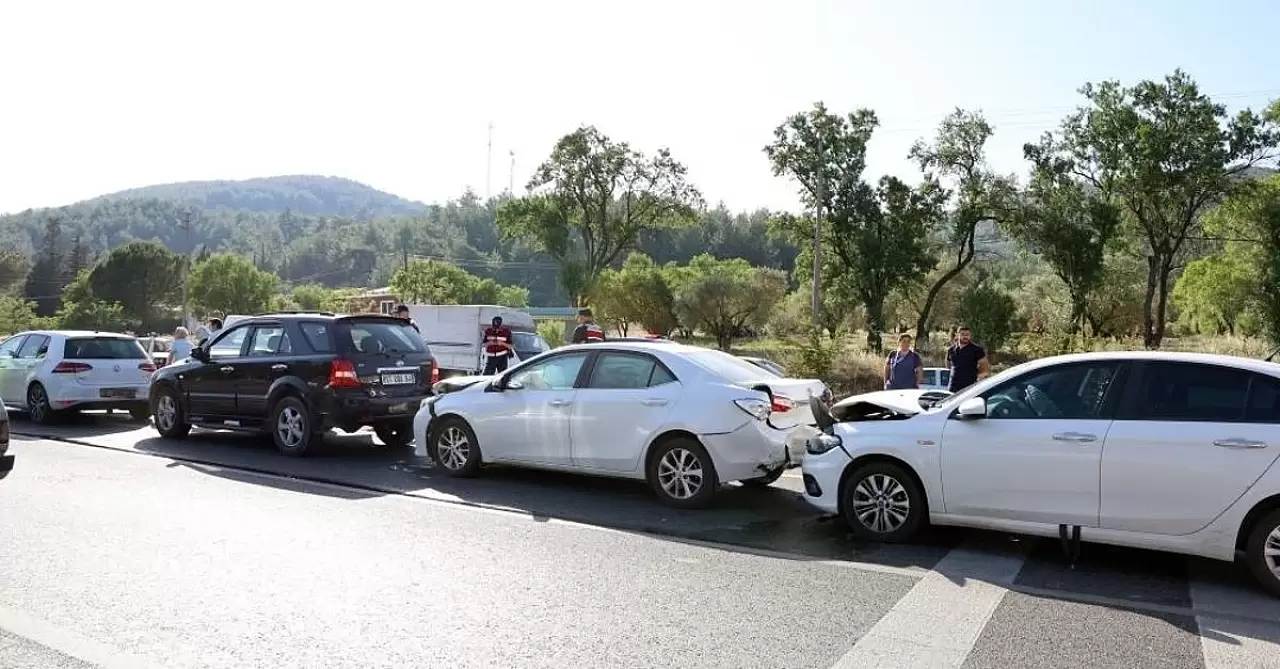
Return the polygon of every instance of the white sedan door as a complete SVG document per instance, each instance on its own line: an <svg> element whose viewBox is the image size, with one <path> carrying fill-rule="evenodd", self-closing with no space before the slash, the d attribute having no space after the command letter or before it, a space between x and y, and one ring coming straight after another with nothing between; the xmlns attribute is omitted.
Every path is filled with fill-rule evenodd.
<svg viewBox="0 0 1280 669"><path fill-rule="evenodd" d="M1104 528L1167 535L1187 535L1204 528L1235 502L1271 467L1280 453L1280 379L1234 368L1177 362L1141 362L1106 442L1101 475L1101 523Z"/></svg>
<svg viewBox="0 0 1280 669"><path fill-rule="evenodd" d="M571 421L572 462L577 467L614 472L635 472L642 466L641 459L645 449L680 400L683 388L670 371L651 355L638 352L609 351L597 354L588 380L578 391Z"/></svg>
<svg viewBox="0 0 1280 669"><path fill-rule="evenodd" d="M10 337L0 344L0 397L6 404L22 406L25 402L25 388L23 382L23 374L19 367L17 356L19 350L27 336L19 334Z"/></svg>
<svg viewBox="0 0 1280 669"><path fill-rule="evenodd" d="M580 352L553 356L513 371L508 378L509 387L491 402L483 402L481 411L471 417L471 422L486 459L500 459L537 464L566 465L571 464L570 417L579 391L575 389L588 353Z"/></svg>
<svg viewBox="0 0 1280 669"><path fill-rule="evenodd" d="M948 420L942 436L941 455L945 513L953 515L1097 527L1099 512L1099 474L1103 445L1111 424L1107 408L1115 399L1111 394L1119 363L1112 360L1083 363L1073 363L1035 370L985 392L988 409L986 418Z"/></svg>

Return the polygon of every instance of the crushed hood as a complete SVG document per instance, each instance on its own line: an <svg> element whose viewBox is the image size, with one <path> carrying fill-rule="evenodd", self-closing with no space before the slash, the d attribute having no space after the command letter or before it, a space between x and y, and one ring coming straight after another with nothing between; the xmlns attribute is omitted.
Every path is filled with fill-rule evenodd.
<svg viewBox="0 0 1280 669"><path fill-rule="evenodd" d="M850 396L838 402L831 407L830 412L833 419L838 422L899 418L907 418L923 412L951 394L946 390L892 390L878 391Z"/></svg>

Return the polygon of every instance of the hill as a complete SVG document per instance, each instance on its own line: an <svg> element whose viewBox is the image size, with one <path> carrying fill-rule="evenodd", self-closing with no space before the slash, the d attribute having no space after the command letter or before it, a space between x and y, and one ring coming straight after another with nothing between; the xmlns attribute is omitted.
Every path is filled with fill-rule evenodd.
<svg viewBox="0 0 1280 669"><path fill-rule="evenodd" d="M306 215L348 217L363 220L395 216L409 216L423 214L427 209L427 205L405 199L352 180L336 177L309 175L291 175L241 180L193 181L148 186L105 195L90 201L155 199L196 206L205 209L243 210L266 213L280 213L286 211Z"/></svg>

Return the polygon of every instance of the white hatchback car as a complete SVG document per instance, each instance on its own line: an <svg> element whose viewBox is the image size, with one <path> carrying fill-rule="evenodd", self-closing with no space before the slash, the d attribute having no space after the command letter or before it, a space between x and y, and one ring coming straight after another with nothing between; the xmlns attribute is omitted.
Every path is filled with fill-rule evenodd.
<svg viewBox="0 0 1280 669"><path fill-rule="evenodd" d="M34 422L47 423L56 419L61 412L91 409L123 409L141 420L149 415L148 399L151 375L157 368L134 337L121 334L81 331L31 331L15 334L0 344L0 397L9 408L25 410Z"/></svg>
<svg viewBox="0 0 1280 669"><path fill-rule="evenodd" d="M807 500L823 511L841 514L857 537L888 542L908 540L924 522L994 529L1031 535L1064 536L1068 527L1083 540L1231 560L1242 554L1261 584L1280 596L1280 431L1280 364L1230 356L1153 352L1108 352L1051 357L1019 365L945 399L922 391L885 391L849 398L816 417L822 433L810 439L802 470Z"/></svg>
<svg viewBox="0 0 1280 669"><path fill-rule="evenodd" d="M706 505L722 482L739 481L768 486L803 456L804 443L814 431L808 398L815 395L830 400L830 391L821 381L778 377L734 356L719 351L667 342L601 342L563 347L524 362L496 378L425 400L413 424L418 456L431 456L448 475L473 476L482 463L499 463L646 480L662 501L680 508Z"/></svg>

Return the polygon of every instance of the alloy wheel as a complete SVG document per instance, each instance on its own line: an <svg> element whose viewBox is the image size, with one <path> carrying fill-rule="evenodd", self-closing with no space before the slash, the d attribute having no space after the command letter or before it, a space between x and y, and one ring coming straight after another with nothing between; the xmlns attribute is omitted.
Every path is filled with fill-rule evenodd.
<svg viewBox="0 0 1280 669"><path fill-rule="evenodd" d="M1272 574L1278 579L1280 579L1280 526L1276 526L1268 535L1263 543L1263 558L1264 562Z"/></svg>
<svg viewBox="0 0 1280 669"><path fill-rule="evenodd" d="M664 453L657 467L657 477L660 485L666 494L677 500L687 500L697 495L704 485L703 465L698 456L687 449L676 447Z"/></svg>
<svg viewBox="0 0 1280 669"><path fill-rule="evenodd" d="M892 476L882 473L874 473L861 480L854 488L852 501L854 514L862 525L873 532L883 534L892 532L902 527L907 521L911 508L910 496L902 483Z"/></svg>
<svg viewBox="0 0 1280 669"><path fill-rule="evenodd" d="M451 471L457 471L464 467L470 455L470 442L465 432L459 427L455 425L450 425L443 430L437 440L436 445L437 454L440 464Z"/></svg>
<svg viewBox="0 0 1280 669"><path fill-rule="evenodd" d="M305 433L305 419L300 410L293 406L286 406L281 409L277 421L276 430L280 441L287 449L293 449L302 444Z"/></svg>
<svg viewBox="0 0 1280 669"><path fill-rule="evenodd" d="M45 421L48 415L49 409L47 396L42 386L38 384L34 384L30 389L28 393L28 413L32 421L37 423L41 423Z"/></svg>
<svg viewBox="0 0 1280 669"><path fill-rule="evenodd" d="M167 393L161 395L157 402L155 414L155 419L157 427L161 432L166 432L172 429L176 423L177 417L177 408L171 395Z"/></svg>

